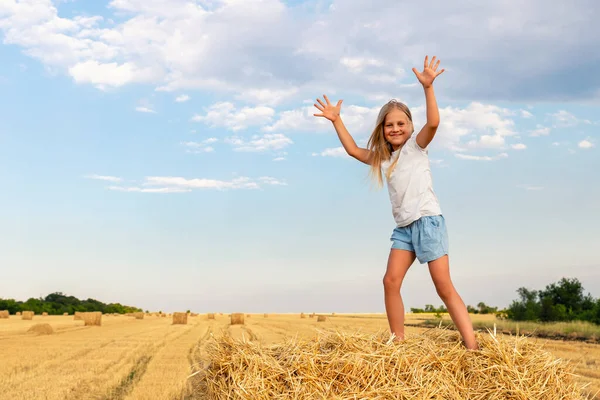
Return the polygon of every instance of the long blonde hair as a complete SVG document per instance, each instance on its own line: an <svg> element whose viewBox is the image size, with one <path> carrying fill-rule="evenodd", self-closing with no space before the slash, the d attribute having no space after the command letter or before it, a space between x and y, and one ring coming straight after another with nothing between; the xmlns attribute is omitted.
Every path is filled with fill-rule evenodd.
<svg viewBox="0 0 600 400"><path fill-rule="evenodd" d="M382 162L390 159L393 150L391 144L385 139L384 130L384 124L387 114L395 108L405 113L409 120L411 125L411 135L414 131L412 119L412 115L409 109L405 104L393 99L382 106L377 118L375 127L371 134L366 147L371 151L370 175L375 178L379 188L383 187L383 177L381 167ZM397 157L387 171L386 176L388 180L398 161Z"/></svg>

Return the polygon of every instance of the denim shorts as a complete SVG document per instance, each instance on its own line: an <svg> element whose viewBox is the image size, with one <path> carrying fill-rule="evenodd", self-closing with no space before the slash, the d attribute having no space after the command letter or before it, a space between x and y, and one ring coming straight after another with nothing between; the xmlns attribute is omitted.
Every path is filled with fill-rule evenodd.
<svg viewBox="0 0 600 400"><path fill-rule="evenodd" d="M417 258L421 264L438 259L448 253L449 243L445 220L441 214L434 216L424 216L404 227L396 227L393 232L391 238L393 249L398 249L407 250L415 253Z"/></svg>

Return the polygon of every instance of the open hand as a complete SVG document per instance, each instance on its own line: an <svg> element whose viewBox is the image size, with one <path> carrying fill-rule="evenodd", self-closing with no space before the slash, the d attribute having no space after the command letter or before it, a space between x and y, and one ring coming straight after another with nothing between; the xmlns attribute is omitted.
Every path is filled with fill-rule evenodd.
<svg viewBox="0 0 600 400"><path fill-rule="evenodd" d="M429 65L428 64L428 56L426 56L424 63L424 70L420 73L416 68L412 68L412 69L420 83L426 88L431 86L436 77L445 71L445 69L441 69L440 71L436 72L437 69L440 63L440 59L435 64L436 56L433 57Z"/></svg>
<svg viewBox="0 0 600 400"><path fill-rule="evenodd" d="M318 97L317 102L321 105L314 104L314 106L322 112L319 114L312 114L318 117L323 117L333 122L338 118L340 114L341 106L343 100L339 100L335 106L331 104L327 96L323 94L326 104L324 104Z"/></svg>

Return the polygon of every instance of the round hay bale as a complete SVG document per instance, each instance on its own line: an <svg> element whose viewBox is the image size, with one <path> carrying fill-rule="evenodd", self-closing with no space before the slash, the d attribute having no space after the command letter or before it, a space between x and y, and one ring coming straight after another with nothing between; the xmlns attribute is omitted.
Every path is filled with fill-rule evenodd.
<svg viewBox="0 0 600 400"><path fill-rule="evenodd" d="M177 324L181 324L186 325L187 323L188 318L188 314L187 313L179 312L175 312L174 314L173 312L172 323L173 325Z"/></svg>
<svg viewBox="0 0 600 400"><path fill-rule="evenodd" d="M46 323L40 323L34 325L29 328L27 332L30 333L49 335L54 333L54 331L51 325Z"/></svg>
<svg viewBox="0 0 600 400"><path fill-rule="evenodd" d="M64 315L62 316L66 316L70 315L66 312L62 314Z"/></svg>
<svg viewBox="0 0 600 400"><path fill-rule="evenodd" d="M264 313L264 318L268 318L268 314L266 313Z"/></svg>
<svg viewBox="0 0 600 400"><path fill-rule="evenodd" d="M315 314L316 313L313 313L309 315L309 318L314 318Z"/></svg>
<svg viewBox="0 0 600 400"><path fill-rule="evenodd" d="M84 321L84 326L101 326L102 317L102 313L100 312L86 312L84 313L83 313L82 317Z"/></svg>
<svg viewBox="0 0 600 400"><path fill-rule="evenodd" d="M319 315L317 319L317 322L324 322L328 319L325 318L327 317L323 315Z"/></svg>
<svg viewBox="0 0 600 400"><path fill-rule="evenodd" d="M75 313L74 311L74 320L83 320L83 313L81 312L76 311Z"/></svg>
<svg viewBox="0 0 600 400"><path fill-rule="evenodd" d="M21 312L17 312L16 311L15 316L21 316Z"/></svg>
<svg viewBox="0 0 600 400"><path fill-rule="evenodd" d="M300 316L300 318L305 319L306 317L307 316L303 313L301 313Z"/></svg>
<svg viewBox="0 0 600 400"><path fill-rule="evenodd" d="M32 311L23 311L22 316L22 320L32 320L34 315L34 312Z"/></svg>
<svg viewBox="0 0 600 400"><path fill-rule="evenodd" d="M133 314L134 318L139 320L143 320L145 315L143 312L137 312Z"/></svg>
<svg viewBox="0 0 600 400"><path fill-rule="evenodd" d="M231 315L230 324L233 325L243 325L244 323L244 314L242 313L232 313Z"/></svg>
<svg viewBox="0 0 600 400"><path fill-rule="evenodd" d="M43 312L42 315L43 316L48 316L48 313L47 312Z"/></svg>
<svg viewBox="0 0 600 400"><path fill-rule="evenodd" d="M214 321L215 317L215 314L213 313L208 313L207 315L207 319L210 319L208 320L213 319Z"/></svg>
<svg viewBox="0 0 600 400"><path fill-rule="evenodd" d="M8 319L9 317L9 311L7 310L3 310L1 311L0 312L0 319Z"/></svg>

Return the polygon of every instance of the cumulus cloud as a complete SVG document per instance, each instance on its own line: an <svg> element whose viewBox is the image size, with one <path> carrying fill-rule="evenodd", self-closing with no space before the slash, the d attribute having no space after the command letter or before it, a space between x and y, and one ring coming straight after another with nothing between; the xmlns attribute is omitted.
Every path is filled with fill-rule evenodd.
<svg viewBox="0 0 600 400"><path fill-rule="evenodd" d="M255 134L250 140L246 140L240 137L230 137L225 139L225 142L231 144L233 147L234 151L251 152L262 152L272 150L280 150L294 143L290 138L282 134L265 134L261 136Z"/></svg>
<svg viewBox="0 0 600 400"><path fill-rule="evenodd" d="M244 107L238 110L233 103L227 102L219 102L208 107L204 115L197 114L192 117L192 121L205 123L211 127L224 127L231 130L236 131L242 130L252 126L258 126L266 124L270 122L275 114L275 109L266 106L248 107Z"/></svg>
<svg viewBox="0 0 600 400"><path fill-rule="evenodd" d="M518 143L516 144L512 144L511 147L515 150L523 150L527 148L526 144Z"/></svg>
<svg viewBox="0 0 600 400"><path fill-rule="evenodd" d="M327 148L324 150L320 152L314 152L313 151L312 156L334 157L344 158L349 156L343 147L339 147L331 148Z"/></svg>
<svg viewBox="0 0 600 400"><path fill-rule="evenodd" d="M181 177L163 176L150 176L138 185L134 186L110 186L106 189L113 191L151 193L183 193L195 190L217 190L221 191L226 190L251 189L261 189L266 186L283 186L288 185L286 181L274 177L264 176L254 179L242 176L229 180L222 180L202 178L197 178L189 179Z"/></svg>
<svg viewBox="0 0 600 400"><path fill-rule="evenodd" d="M494 161L509 157L507 153L501 153L497 155L493 156L479 156L458 153L454 155L458 158L466 160L481 161Z"/></svg>
<svg viewBox="0 0 600 400"><path fill-rule="evenodd" d="M144 113L156 113L156 111L148 107L143 106L139 106L135 108L136 111Z"/></svg>
<svg viewBox="0 0 600 400"><path fill-rule="evenodd" d="M210 144L218 142L218 138L208 138L200 142L192 141L187 141L180 143L186 147L186 153L208 153L216 151Z"/></svg>
<svg viewBox="0 0 600 400"><path fill-rule="evenodd" d="M578 147L584 149L589 149L595 146L594 143L589 140L585 139L587 140L583 140L578 143Z"/></svg>
<svg viewBox="0 0 600 400"><path fill-rule="evenodd" d="M189 100L190 100L190 96L184 94L176 97L175 101L180 103L185 102Z"/></svg>
<svg viewBox="0 0 600 400"><path fill-rule="evenodd" d="M105 181L114 182L121 182L122 180L122 178L113 176L108 176L93 174L91 175L86 175L85 177L89 179L101 180Z"/></svg>

